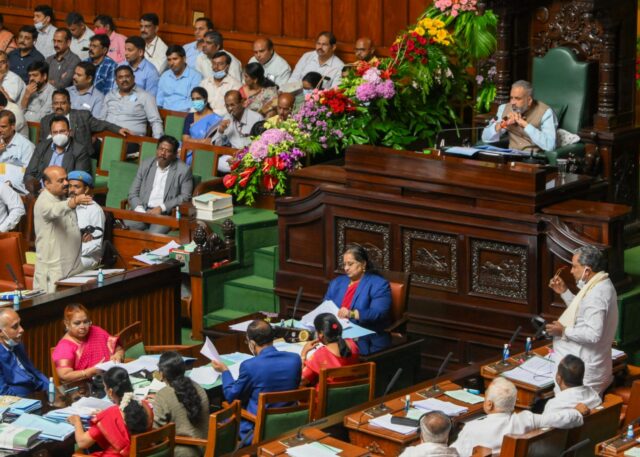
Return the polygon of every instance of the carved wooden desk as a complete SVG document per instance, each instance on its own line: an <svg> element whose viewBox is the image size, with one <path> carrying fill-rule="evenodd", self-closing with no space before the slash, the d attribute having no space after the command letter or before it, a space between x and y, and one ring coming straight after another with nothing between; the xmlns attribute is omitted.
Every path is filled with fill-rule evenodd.
<svg viewBox="0 0 640 457"><path fill-rule="evenodd" d="M310 441L315 441L342 450L338 455L345 457L362 457L370 455L367 449L342 441L332 437L318 429L311 428L302 431L302 435ZM282 444L282 439L261 445L258 449L258 457L268 457L286 455L287 447ZM295 434L290 435L295 437Z"/></svg>

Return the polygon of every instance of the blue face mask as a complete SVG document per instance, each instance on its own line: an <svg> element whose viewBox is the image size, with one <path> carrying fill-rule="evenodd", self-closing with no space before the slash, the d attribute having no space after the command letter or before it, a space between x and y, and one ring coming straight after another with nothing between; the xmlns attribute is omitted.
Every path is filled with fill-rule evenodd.
<svg viewBox="0 0 640 457"><path fill-rule="evenodd" d="M203 100L192 100L192 107L196 112L200 112L204 110L205 106L205 101Z"/></svg>
<svg viewBox="0 0 640 457"><path fill-rule="evenodd" d="M312 93L313 91L313 89L303 89L303 95L305 95L305 96Z"/></svg>
<svg viewBox="0 0 640 457"><path fill-rule="evenodd" d="M8 347L12 349L16 347L19 343L16 341L10 338L4 329L2 331L4 334L6 338L5 342Z"/></svg>
<svg viewBox="0 0 640 457"><path fill-rule="evenodd" d="M220 70L222 71L217 71L213 73L214 80L215 79L220 80L224 78L227 74L228 73L224 70Z"/></svg>

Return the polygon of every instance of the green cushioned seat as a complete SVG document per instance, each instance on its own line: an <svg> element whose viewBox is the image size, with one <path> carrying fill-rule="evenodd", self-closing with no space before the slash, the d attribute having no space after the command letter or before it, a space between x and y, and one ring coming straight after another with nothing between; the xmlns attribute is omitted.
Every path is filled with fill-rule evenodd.
<svg viewBox="0 0 640 457"><path fill-rule="evenodd" d="M113 161L122 161L122 153L124 145L124 137L119 137L105 136L101 150L99 168L104 171L109 172Z"/></svg>
<svg viewBox="0 0 640 457"><path fill-rule="evenodd" d="M590 63L578 61L574 53L567 48L559 47L549 50L544 57L533 58L532 81L535 98L549 105L557 115L560 128L575 134L588 122L590 103L589 91L590 87ZM578 143L549 151L545 151L544 154L550 164L555 165L557 158L566 158L571 153L579 156L584 154L584 144Z"/></svg>
<svg viewBox="0 0 640 457"><path fill-rule="evenodd" d="M164 134L172 136L180 142L183 134L184 125L185 121L185 117L172 115L170 114L166 116L164 130Z"/></svg>
<svg viewBox="0 0 640 457"><path fill-rule="evenodd" d="M29 125L28 127L29 139L33 144L37 145L39 142L39 125Z"/></svg>
<svg viewBox="0 0 640 457"><path fill-rule="evenodd" d="M120 208L120 202L128 197L129 190L134 180L138 168L137 164L128 162L115 161L110 165L111 170L107 182L108 190L106 200L106 207Z"/></svg>
<svg viewBox="0 0 640 457"><path fill-rule="evenodd" d="M265 424L262 436L260 437L260 441L267 440L283 434L288 431L296 429L308 423L309 417L308 409L304 409L298 411L279 414L268 414L265 419Z"/></svg>
<svg viewBox="0 0 640 457"><path fill-rule="evenodd" d="M125 358L130 359L136 359L146 354L143 343L139 343L135 345L126 350L125 354Z"/></svg>
<svg viewBox="0 0 640 457"><path fill-rule="evenodd" d="M147 159L156 156L157 144L156 142L143 142L141 147L140 156L140 162L142 162Z"/></svg>
<svg viewBox="0 0 640 457"><path fill-rule="evenodd" d="M204 322L206 327L226 322L230 320L239 318L248 314L244 311L240 311L227 308L221 308L204 316Z"/></svg>
<svg viewBox="0 0 640 457"><path fill-rule="evenodd" d="M210 151L197 149L192 151L192 167L194 178L197 176L203 181L212 180L215 161L215 155Z"/></svg>
<svg viewBox="0 0 640 457"><path fill-rule="evenodd" d="M369 401L369 384L362 384L354 386L331 388L327 390L327 398L325 414L327 416L365 402Z"/></svg>

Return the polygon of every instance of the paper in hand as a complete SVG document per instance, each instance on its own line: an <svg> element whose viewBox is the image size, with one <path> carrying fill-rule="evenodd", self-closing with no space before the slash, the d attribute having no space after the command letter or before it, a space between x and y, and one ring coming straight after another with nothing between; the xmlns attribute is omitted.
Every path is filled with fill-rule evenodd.
<svg viewBox="0 0 640 457"><path fill-rule="evenodd" d="M214 345L207 336L205 342L201 349L200 353L206 357L211 360L215 360L221 363L220 356L217 350Z"/></svg>

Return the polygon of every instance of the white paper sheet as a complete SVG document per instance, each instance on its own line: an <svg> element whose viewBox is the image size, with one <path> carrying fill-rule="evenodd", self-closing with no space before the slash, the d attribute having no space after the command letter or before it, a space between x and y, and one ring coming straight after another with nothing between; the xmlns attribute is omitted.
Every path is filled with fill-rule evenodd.
<svg viewBox="0 0 640 457"><path fill-rule="evenodd" d="M370 424L390 430L405 435L413 433L417 431L417 427L413 427L391 423L392 414L388 414L374 418L369 421Z"/></svg>
<svg viewBox="0 0 640 457"><path fill-rule="evenodd" d="M126 363L117 363L110 361L105 362L95 365L99 369L105 371L115 366L119 366L123 368L130 374L135 373L141 370L153 371L157 370L157 360L153 360L148 358L140 357L139 359Z"/></svg>
<svg viewBox="0 0 640 457"><path fill-rule="evenodd" d="M209 359L212 360L220 361L220 356L215 346L207 336L201 349L200 353Z"/></svg>
<svg viewBox="0 0 640 457"><path fill-rule="evenodd" d="M82 397L72 404L75 406L78 406L90 408L100 411L106 409L114 404L109 400L105 400L92 397Z"/></svg>
<svg viewBox="0 0 640 457"><path fill-rule="evenodd" d="M220 375L217 371L215 371L211 365L206 365L199 367L195 368L190 372L189 377L195 382L201 385L210 385L216 382Z"/></svg>
<svg viewBox="0 0 640 457"><path fill-rule="evenodd" d="M330 457L337 456L341 450L330 446L324 445L319 442L312 442L297 446L287 449L286 453L290 456L295 457Z"/></svg>
<svg viewBox="0 0 640 457"><path fill-rule="evenodd" d="M172 240L170 242L165 245L150 252L150 254L161 256L165 257L169 255L170 251L173 249L179 248L181 246L176 241Z"/></svg>
<svg viewBox="0 0 640 457"><path fill-rule="evenodd" d="M229 366L228 369L230 373L234 380L237 380L239 376L240 367L241 363L236 363L236 364Z"/></svg>
<svg viewBox="0 0 640 457"><path fill-rule="evenodd" d="M314 324L314 320L317 315L324 313L329 313L335 315L337 318L339 309L335 303L331 300L326 300L313 310L306 314L301 318L302 325L313 330L315 329ZM351 325L350 321L348 319L344 319L338 318L339 321L343 329L348 329Z"/></svg>
<svg viewBox="0 0 640 457"><path fill-rule="evenodd" d="M236 331L245 332L247 331L249 325L251 324L252 320L249 320L235 324L229 326L229 328Z"/></svg>
<svg viewBox="0 0 640 457"><path fill-rule="evenodd" d="M95 282L95 277L74 276L72 277L71 277L59 280L57 283L63 285L69 285L86 284L90 282Z"/></svg>
<svg viewBox="0 0 640 457"><path fill-rule="evenodd" d="M441 411L449 416L454 417L466 413L468 410L468 408L449 402L440 400L435 398L429 398L427 399L413 402L413 406L416 408L422 409L426 411Z"/></svg>

